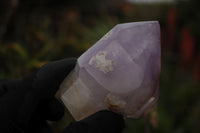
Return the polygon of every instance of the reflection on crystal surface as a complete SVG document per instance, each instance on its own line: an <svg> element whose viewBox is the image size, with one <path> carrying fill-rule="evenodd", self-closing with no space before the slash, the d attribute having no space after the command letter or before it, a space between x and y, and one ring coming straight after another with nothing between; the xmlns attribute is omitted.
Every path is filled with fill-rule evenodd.
<svg viewBox="0 0 200 133"><path fill-rule="evenodd" d="M116 26L108 33L80 57L79 58L76 66L72 73L65 79L60 87L62 91L61 98L64 103L76 120L82 119L100 110L107 109L120 113L126 117L137 118L147 109L155 103L158 97L158 87L161 64L160 59L161 54L160 47L160 29L158 21L147 21L145 22L140 22L120 24Z"/></svg>

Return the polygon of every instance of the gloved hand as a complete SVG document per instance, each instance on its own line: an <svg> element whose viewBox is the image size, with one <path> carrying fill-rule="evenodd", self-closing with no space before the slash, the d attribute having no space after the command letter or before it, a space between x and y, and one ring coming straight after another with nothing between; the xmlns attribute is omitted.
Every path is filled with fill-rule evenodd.
<svg viewBox="0 0 200 133"><path fill-rule="evenodd" d="M59 101L54 98L54 96L59 87L59 86L64 79L74 67L76 63L76 59L66 59L62 60L48 63L35 72L28 76L22 79L12 80L0 80L0 133L37 133L52 133L51 129L46 120L58 120L63 116L64 112L64 107ZM116 133L121 132L124 122L122 116L108 111L101 111L79 122L72 124L65 129L64 133L94 133L110 131L109 133Z"/></svg>
<svg viewBox="0 0 200 133"><path fill-rule="evenodd" d="M63 105L59 101L54 98L54 96L64 78L65 78L74 67L76 63L76 59L67 59L48 63L43 66L38 70L27 77L22 79L12 80L1 80L0 83L0 133L7 132L5 133L11 132L15 133L20 132L36 133L45 132L51 132L46 120L57 120L63 116L64 110Z"/></svg>

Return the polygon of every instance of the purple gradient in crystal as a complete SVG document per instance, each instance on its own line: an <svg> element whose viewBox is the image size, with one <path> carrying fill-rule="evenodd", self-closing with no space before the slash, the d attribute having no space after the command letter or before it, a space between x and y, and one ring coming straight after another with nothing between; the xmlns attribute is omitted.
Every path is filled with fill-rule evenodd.
<svg viewBox="0 0 200 133"><path fill-rule="evenodd" d="M158 92L159 78L161 66L160 32L160 29L158 21L146 21L144 22L140 22L120 24L117 25L79 58L75 69L70 76L68 76L61 86L62 91L63 90L61 98L76 120L79 120L100 110L105 109L109 109L115 112L122 114L126 117L136 118L140 116L144 111L155 103L158 97ZM70 80L74 80L72 84L68 84ZM76 97L71 97L72 94ZM81 87L86 89L81 89ZM76 105L80 105L80 107Z"/></svg>

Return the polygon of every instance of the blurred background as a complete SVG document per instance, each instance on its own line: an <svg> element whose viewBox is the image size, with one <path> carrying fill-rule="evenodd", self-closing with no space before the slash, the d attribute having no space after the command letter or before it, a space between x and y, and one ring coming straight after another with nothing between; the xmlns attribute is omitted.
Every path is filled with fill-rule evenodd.
<svg viewBox="0 0 200 133"><path fill-rule="evenodd" d="M161 28L162 52L162 68L160 86L160 97L158 103L144 114L144 116L138 119L126 119L126 127L122 133L200 133L200 40L200 17L199 0L27 0L0 0L0 78L19 78L27 75L47 62L64 58L73 57L78 57L114 26L119 23L140 21L159 20ZM52 123L55 133L58 133L74 119L66 112L65 116L62 120Z"/></svg>

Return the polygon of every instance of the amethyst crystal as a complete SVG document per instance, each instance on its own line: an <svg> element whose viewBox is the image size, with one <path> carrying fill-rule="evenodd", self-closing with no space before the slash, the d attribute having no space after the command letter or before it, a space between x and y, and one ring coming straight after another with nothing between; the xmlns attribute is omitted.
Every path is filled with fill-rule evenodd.
<svg viewBox="0 0 200 133"><path fill-rule="evenodd" d="M118 24L101 39L81 56L79 57L75 68L67 78L63 82L61 86L61 98L65 105L77 121L80 120L100 110L107 109L121 114L126 117L135 118L139 117L144 111L155 103L158 97L158 91L159 79L161 64L160 30L159 23L156 21L144 21L146 22L141 22Z"/></svg>

